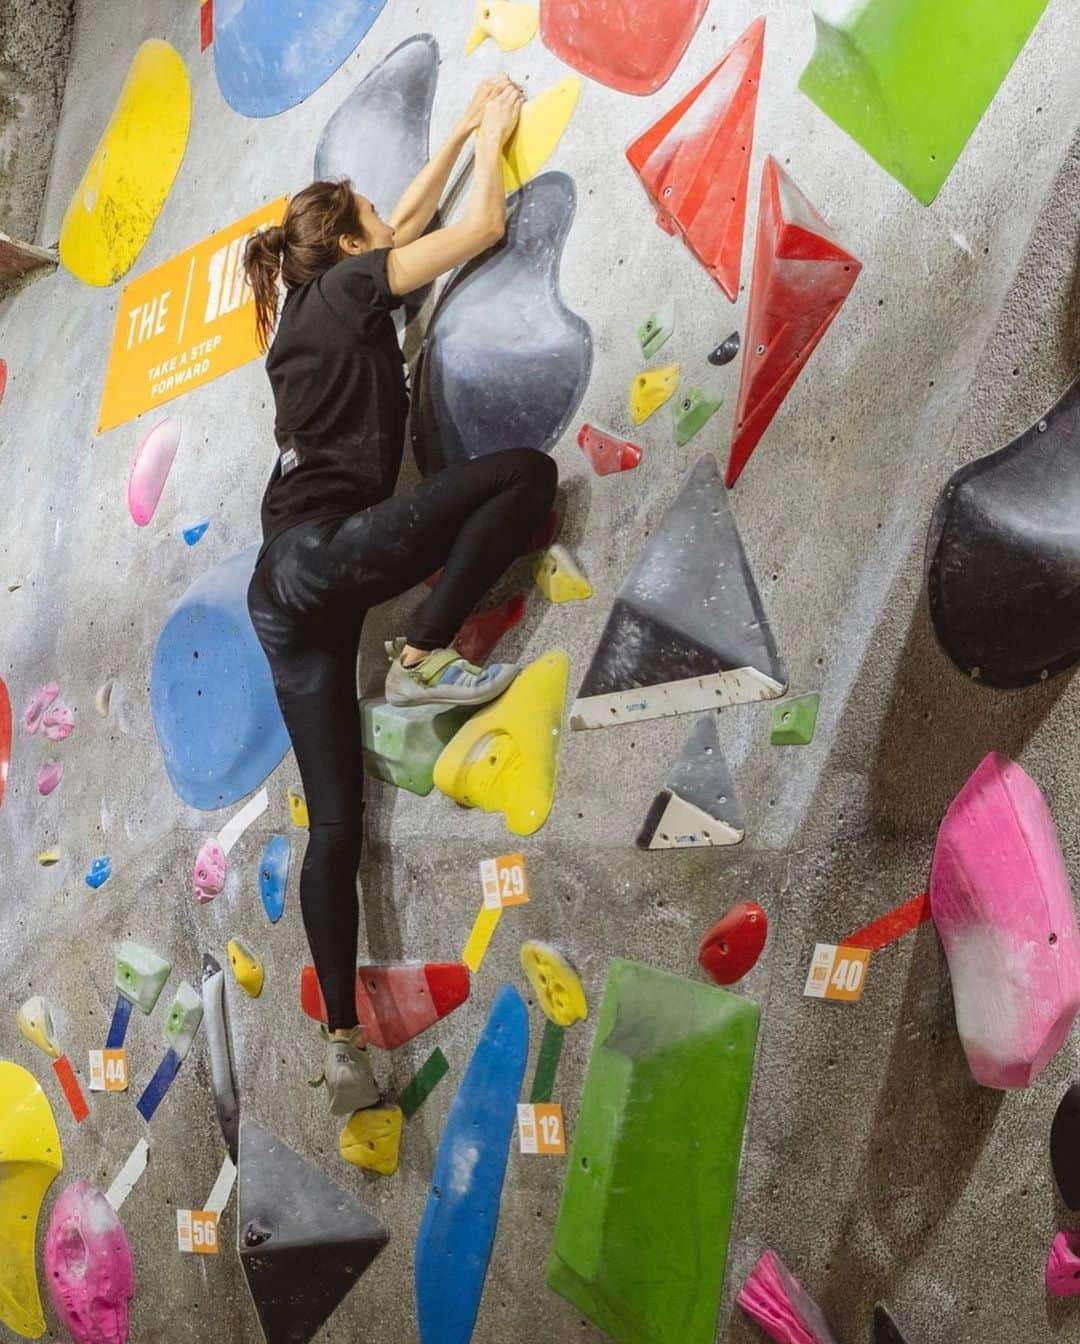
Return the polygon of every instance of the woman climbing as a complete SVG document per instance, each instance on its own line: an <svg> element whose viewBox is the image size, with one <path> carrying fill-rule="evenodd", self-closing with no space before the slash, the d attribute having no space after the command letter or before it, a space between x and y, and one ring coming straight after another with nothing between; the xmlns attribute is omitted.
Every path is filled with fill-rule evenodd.
<svg viewBox="0 0 1080 1344"><path fill-rule="evenodd" d="M526 447L485 454L431 475L410 494L393 496L403 450L408 397L402 358L391 313L412 292L491 247L505 233L506 213L500 153L516 125L523 95L505 76L482 84L449 139L410 184L387 222L349 182L314 182L291 198L282 223L253 235L245 252L245 270L254 293L257 328L276 404L275 436L280 450L262 501L263 542L247 597L252 621L267 658L304 787L311 825L299 888L304 925L327 1009L330 1037L324 1069L332 1112L343 1116L380 1100L355 1010L355 977L359 916L356 883L362 842L363 774L361 727L356 696L356 664L361 627L369 608L402 594L441 567L440 579L415 614L406 636L387 642L386 700L398 706L480 704L501 694L518 672L513 664L471 665L450 644L476 603L518 555L553 503L558 473L550 456ZM425 235L457 157L476 129L474 181L460 219ZM277 318L279 274L286 291Z"/></svg>

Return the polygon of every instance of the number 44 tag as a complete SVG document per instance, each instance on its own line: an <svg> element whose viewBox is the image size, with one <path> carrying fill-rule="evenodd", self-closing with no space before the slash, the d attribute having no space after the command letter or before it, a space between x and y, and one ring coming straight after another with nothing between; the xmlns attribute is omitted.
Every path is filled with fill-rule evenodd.
<svg viewBox="0 0 1080 1344"><path fill-rule="evenodd" d="M847 1002L856 1002L863 992L871 950L864 948L818 944L815 948L804 991L804 996Z"/></svg>
<svg viewBox="0 0 1080 1344"><path fill-rule="evenodd" d="M517 1110L520 1152L524 1154L565 1155L565 1134L561 1104L533 1104L518 1104Z"/></svg>

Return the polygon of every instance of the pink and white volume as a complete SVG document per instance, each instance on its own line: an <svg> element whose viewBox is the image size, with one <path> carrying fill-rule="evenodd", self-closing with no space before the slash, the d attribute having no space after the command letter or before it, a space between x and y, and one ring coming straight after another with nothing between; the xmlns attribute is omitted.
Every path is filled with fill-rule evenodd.
<svg viewBox="0 0 1080 1344"><path fill-rule="evenodd" d="M1019 765L994 752L985 757L950 806L939 830L930 880L930 908L950 967L958 1031L975 1081L985 1086L1003 1089L1028 1087L1065 1042L1080 1005L1080 943L1072 895L1052 816L1037 785Z"/></svg>
<svg viewBox="0 0 1080 1344"><path fill-rule="evenodd" d="M82 1179L65 1188L54 1205L45 1239L43 1258L49 1292L58 1317L76 1344L127 1344L129 1322L129 1303L134 1291L133 1262L128 1240L117 1214L101 1192Z"/></svg>

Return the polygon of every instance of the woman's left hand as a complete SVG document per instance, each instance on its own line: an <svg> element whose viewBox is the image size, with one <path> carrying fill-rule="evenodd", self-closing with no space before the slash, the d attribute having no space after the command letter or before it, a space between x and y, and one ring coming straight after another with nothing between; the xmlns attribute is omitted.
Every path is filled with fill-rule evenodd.
<svg viewBox="0 0 1080 1344"><path fill-rule="evenodd" d="M470 133L479 127L486 104L512 83L506 73L496 77L482 81L478 86L474 95L460 122L461 130L465 133Z"/></svg>

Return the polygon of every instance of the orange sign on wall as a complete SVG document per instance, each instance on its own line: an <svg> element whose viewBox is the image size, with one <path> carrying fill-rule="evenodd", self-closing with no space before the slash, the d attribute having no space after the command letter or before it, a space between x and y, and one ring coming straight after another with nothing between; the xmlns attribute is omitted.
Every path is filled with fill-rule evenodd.
<svg viewBox="0 0 1080 1344"><path fill-rule="evenodd" d="M99 415L98 433L104 432L246 363L258 355L251 290L243 275L242 258L247 239L261 225L281 222L287 197L280 197L126 285L121 295Z"/></svg>

